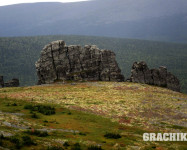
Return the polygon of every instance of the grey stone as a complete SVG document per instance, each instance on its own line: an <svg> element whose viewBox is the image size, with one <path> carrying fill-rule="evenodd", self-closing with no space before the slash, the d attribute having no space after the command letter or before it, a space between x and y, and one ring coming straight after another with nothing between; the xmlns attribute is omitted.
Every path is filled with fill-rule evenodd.
<svg viewBox="0 0 187 150"><path fill-rule="evenodd" d="M53 83L56 81L60 80L62 81L67 80L82 81L80 80L89 81L124 81L124 77L121 73L121 71L116 61L114 52L107 50L101 50L94 45L86 45L82 48L81 46L75 45L66 46L64 41L61 40L52 42L44 47L41 53L40 59L35 63L38 77L38 84L46 84Z"/></svg>
<svg viewBox="0 0 187 150"><path fill-rule="evenodd" d="M151 77L151 72L148 67L146 63L142 61L142 62L139 63L135 62L132 67L131 74L134 76L131 76L132 82L144 83L148 84L146 83L151 82L152 78Z"/></svg>
<svg viewBox="0 0 187 150"><path fill-rule="evenodd" d="M4 86L4 81L3 76L0 76L0 88L3 88Z"/></svg>
<svg viewBox="0 0 187 150"><path fill-rule="evenodd" d="M161 87L165 87L172 90L180 92L180 83L178 79L174 75L169 72L168 72L166 67L162 66L157 69L149 69L147 65L144 61L140 62L134 62L133 67L132 65L131 76L130 81L133 82L142 83L159 86Z"/></svg>
<svg viewBox="0 0 187 150"><path fill-rule="evenodd" d="M4 83L4 87L19 87L19 79L15 78L14 78L13 79L9 81Z"/></svg>
<svg viewBox="0 0 187 150"><path fill-rule="evenodd" d="M11 80L7 82L4 82L3 76L0 76L0 88L7 87L18 87L19 85L19 79L15 78L14 78Z"/></svg>
<svg viewBox="0 0 187 150"><path fill-rule="evenodd" d="M0 131L0 136L9 137L13 136L13 134L8 132L2 131Z"/></svg>
<svg viewBox="0 0 187 150"><path fill-rule="evenodd" d="M31 127L27 126L21 126L14 124L4 121L3 124L4 125L8 127L10 127L20 129L29 129Z"/></svg>

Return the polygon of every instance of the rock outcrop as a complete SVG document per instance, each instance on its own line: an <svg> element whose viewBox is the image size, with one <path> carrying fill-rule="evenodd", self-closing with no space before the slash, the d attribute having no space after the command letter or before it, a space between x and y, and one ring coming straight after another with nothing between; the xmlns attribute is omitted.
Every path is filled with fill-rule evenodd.
<svg viewBox="0 0 187 150"><path fill-rule="evenodd" d="M98 81L124 81L124 77L121 73L121 71L115 59L115 55L114 52L107 50L101 50L94 45L86 45L82 48L81 46L74 45L66 46L64 41L60 40L59 41L55 41L45 46L41 52L41 54L40 59L36 62L36 66L37 74L39 79L37 84L41 84L52 83L59 80L73 80Z"/></svg>
<svg viewBox="0 0 187 150"><path fill-rule="evenodd" d="M130 81L133 82L142 83L159 86L161 87L165 87L172 90L176 91L180 91L180 83L178 79L174 75L169 72L167 72L167 68L162 66L157 69L149 69L146 63L142 61L143 62L135 62L132 67L131 74L131 76Z"/></svg>
<svg viewBox="0 0 187 150"><path fill-rule="evenodd" d="M4 81L3 76L0 76L0 88L4 87Z"/></svg>
<svg viewBox="0 0 187 150"><path fill-rule="evenodd" d="M9 81L4 83L4 87L19 87L19 79L15 78L14 78L13 79Z"/></svg>
<svg viewBox="0 0 187 150"><path fill-rule="evenodd" d="M7 82L4 82L3 76L0 76L0 88L7 87L18 87L19 85L19 79L15 78L14 78L11 80Z"/></svg>

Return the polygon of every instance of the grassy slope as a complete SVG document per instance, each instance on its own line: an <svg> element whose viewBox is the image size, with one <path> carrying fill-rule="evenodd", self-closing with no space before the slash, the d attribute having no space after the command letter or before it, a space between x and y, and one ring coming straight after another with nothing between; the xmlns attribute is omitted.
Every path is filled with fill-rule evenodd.
<svg viewBox="0 0 187 150"><path fill-rule="evenodd" d="M187 93L187 66L187 44L179 44L159 42L151 41L139 40L127 39L111 38L101 37L79 36L66 36L60 35L58 36L49 36L27 37L4 38L0 38L0 74L4 75L6 80L11 79L15 77L19 78L21 85L33 85L37 82L36 72L34 64L39 57L41 51L44 46L45 45L52 41L61 39L65 41L67 45L73 44L74 45L81 45L92 44L96 45L100 48L109 49L115 52L118 63L122 71L126 78L130 77L130 72L132 65L135 61L146 61L150 68L156 68L160 66L167 66L168 70L178 77L180 79L182 87L182 91Z"/></svg>
<svg viewBox="0 0 187 150"><path fill-rule="evenodd" d="M80 143L82 149L86 149L90 145L102 145L102 148L108 150L114 148L121 147L121 149L130 149L134 148L149 149L154 149L155 147L159 149L183 149L187 148L186 142L142 142L142 134L145 132L187 132L187 124L186 120L187 110L187 95L171 91L167 89L142 84L128 83L104 82L85 82L83 83L77 83L73 84L69 83L65 84L55 84L51 85L0 89L0 110L4 112L13 112L11 113L0 113L0 127L1 131L5 131L20 137L24 135L28 135L23 129L16 129L12 127L8 127L3 123L7 122L21 126L27 126L34 129L39 129L44 128L51 129L67 129L81 132L81 134L72 132L62 132L60 131L50 132L48 137L40 137L29 135L38 145L34 146L26 147L28 149L34 148L35 149L46 149L47 146L54 145L62 146L64 141L68 141L70 145L68 149L72 148L75 143ZM56 114L51 116L47 116L37 113L39 117L38 119L32 118L29 110L22 109L27 104L39 104L37 103L51 105L56 108ZM118 133L123 137L119 139L108 139L103 136L107 132ZM17 112L25 114L24 116L18 116L13 113ZM7 146L4 144L9 140L3 140L3 146ZM18 106L12 106L15 102ZM11 144L8 146L10 149Z"/></svg>

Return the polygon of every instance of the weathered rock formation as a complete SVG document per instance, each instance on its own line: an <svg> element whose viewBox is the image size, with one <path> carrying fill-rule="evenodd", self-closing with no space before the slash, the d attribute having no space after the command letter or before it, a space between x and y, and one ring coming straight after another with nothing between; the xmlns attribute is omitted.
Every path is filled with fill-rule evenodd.
<svg viewBox="0 0 187 150"><path fill-rule="evenodd" d="M0 88L4 87L4 81L3 76L0 76Z"/></svg>
<svg viewBox="0 0 187 150"><path fill-rule="evenodd" d="M165 87L172 90L176 91L180 91L180 83L178 79L174 75L169 72L167 72L167 68L162 66L157 69L149 69L146 63L142 61L143 62L135 62L132 67L131 74L131 76L130 81L139 83L143 83L153 85L164 87Z"/></svg>
<svg viewBox="0 0 187 150"><path fill-rule="evenodd" d="M52 83L59 80L74 80L97 81L124 81L124 77L121 73L121 71L115 59L115 55L114 52L107 50L101 50L94 45L87 45L83 48L80 46L75 45L67 46L66 46L64 41L60 40L59 41L55 41L49 44L44 47L41 53L40 59L36 62L36 66L37 74L39 79L37 84L41 84Z"/></svg>
<svg viewBox="0 0 187 150"><path fill-rule="evenodd" d="M18 87L19 85L19 79L14 78L11 80L7 82L4 82L3 76L0 76L0 88L7 87Z"/></svg>
<svg viewBox="0 0 187 150"><path fill-rule="evenodd" d="M4 83L4 87L19 87L19 79L15 78L14 78L13 79L9 81Z"/></svg>

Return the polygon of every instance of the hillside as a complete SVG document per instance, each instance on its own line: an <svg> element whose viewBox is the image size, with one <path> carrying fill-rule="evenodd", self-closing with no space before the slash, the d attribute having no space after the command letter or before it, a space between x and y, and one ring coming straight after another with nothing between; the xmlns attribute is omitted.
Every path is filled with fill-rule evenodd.
<svg viewBox="0 0 187 150"><path fill-rule="evenodd" d="M67 45L84 45L91 44L96 45L100 48L112 50L116 53L117 61L122 71L127 79L130 75L131 67L134 62L143 60L147 62L148 66L151 68L157 68L160 66L166 66L168 69L170 71L180 79L182 87L182 92L187 92L187 76L186 78L187 70L186 63L187 57L187 44L180 44L159 42L140 40L113 38L100 37L80 36L62 36L48 36L26 37L0 38L0 74L4 76L6 81L11 79L15 77L19 78L22 86L27 85L35 85L37 81L35 63L38 59L41 51L44 46L45 45L52 41L59 40L64 40Z"/></svg>
<svg viewBox="0 0 187 150"><path fill-rule="evenodd" d="M10 36L29 36L44 35L67 34L79 35L100 36L118 37L129 38L133 38L164 41L187 42L186 20L187 12L186 8L187 6L187 0L143 0L139 1L135 0L91 0L91 1L72 3L44 3L22 4L6 6L0 6L0 27L1 25L0 34L1 37Z"/></svg>
<svg viewBox="0 0 187 150"><path fill-rule="evenodd" d="M130 83L108 82L85 82L77 83L58 83L50 85L0 89L0 133L4 133L5 137L0 136L0 146L15 149L15 148L30 149L60 149L60 147L71 149L85 149L92 150L101 147L105 150L116 149L139 149L143 150L160 149L164 150L168 149L183 150L187 148L186 142L144 142L142 138L143 133L165 132L172 133L178 132L187 133L187 95L176 92L166 89L142 84Z"/></svg>

